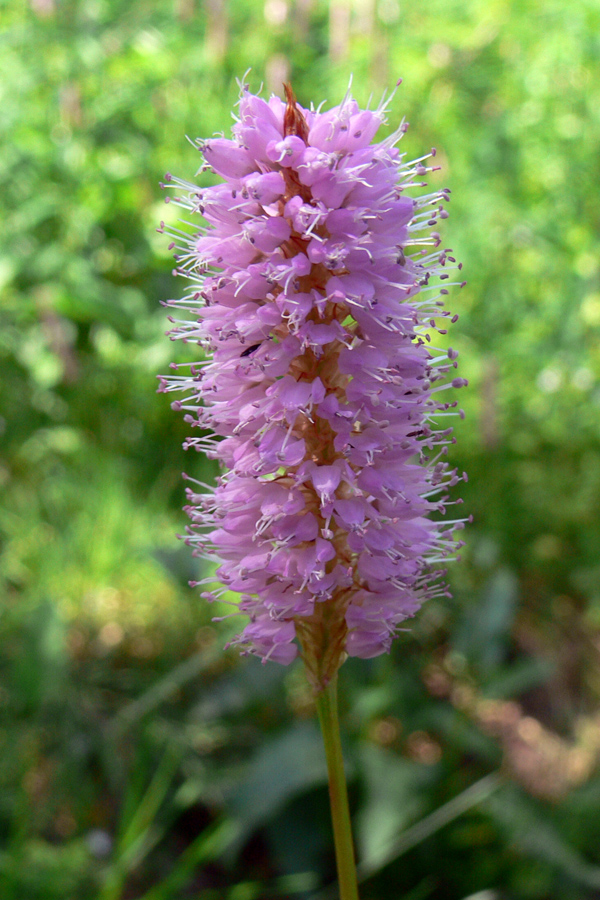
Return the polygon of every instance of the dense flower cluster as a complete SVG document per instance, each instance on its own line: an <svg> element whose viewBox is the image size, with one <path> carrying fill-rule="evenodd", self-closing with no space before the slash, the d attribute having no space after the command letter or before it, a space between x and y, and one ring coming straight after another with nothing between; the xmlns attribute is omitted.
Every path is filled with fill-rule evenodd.
<svg viewBox="0 0 600 900"><path fill-rule="evenodd" d="M457 353L432 348L429 337L451 316L442 306L450 269L460 268L431 227L446 214L447 189L411 198L407 193L430 168L425 157L407 164L395 146L407 126L380 143L371 143L384 117L384 107L362 111L349 95L329 112L302 109L286 86L287 103L276 97L264 100L243 88L232 140L219 137L197 143L206 165L225 180L205 190L169 175L166 184L177 188L176 202L208 223L193 236L171 229L177 245L177 274L186 275L191 285L184 298L167 302L177 310L171 337L197 343L212 356L161 380L162 391L181 391L185 396L172 405L203 433L185 443L219 461L224 471L214 487L189 488L189 542L198 556L221 560L217 574L226 591L240 593L239 608L250 620L236 641L248 652L288 665L301 650L315 686L324 686L347 655L368 658L386 652L399 625L433 595L444 591L437 565L451 555L459 543L453 534L463 521L442 521L448 502L447 489L461 478L444 460L452 429L439 424L455 413L456 402L443 402L444 390L465 384L462 378L447 379ZM443 285L429 284L438 275Z"/></svg>

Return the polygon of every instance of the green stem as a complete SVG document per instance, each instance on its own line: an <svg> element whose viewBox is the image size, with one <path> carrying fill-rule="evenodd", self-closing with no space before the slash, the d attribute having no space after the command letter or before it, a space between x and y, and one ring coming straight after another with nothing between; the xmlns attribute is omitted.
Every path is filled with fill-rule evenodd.
<svg viewBox="0 0 600 900"><path fill-rule="evenodd" d="M355 862L347 791L340 737L337 703L337 673L327 687L317 697L317 709L323 737L328 770L330 803L332 819L340 895L340 900L359 900Z"/></svg>

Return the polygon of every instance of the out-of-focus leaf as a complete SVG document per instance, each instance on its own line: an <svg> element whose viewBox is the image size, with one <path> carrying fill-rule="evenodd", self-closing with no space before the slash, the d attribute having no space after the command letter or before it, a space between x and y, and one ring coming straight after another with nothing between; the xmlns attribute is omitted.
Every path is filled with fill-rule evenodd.
<svg viewBox="0 0 600 900"><path fill-rule="evenodd" d="M365 744L361 749L361 763L366 777L366 801L357 818L356 831L360 858L369 871L376 871L387 858L389 847L397 836L410 822L415 820L424 807L423 789L431 777L426 768L373 745Z"/></svg>
<svg viewBox="0 0 600 900"><path fill-rule="evenodd" d="M322 870L324 848L330 848L332 839L331 820L325 791L311 790L293 797L264 827L264 834L279 871L289 873L300 871L311 871L318 872Z"/></svg>
<svg viewBox="0 0 600 900"><path fill-rule="evenodd" d="M244 828L250 831L274 814L293 796L309 788L327 782L327 770L321 737L315 722L301 722L262 746L258 751L248 767L244 780L227 799L227 807L231 815L243 823Z"/></svg>
<svg viewBox="0 0 600 900"><path fill-rule="evenodd" d="M263 701L273 693L281 683L283 676L280 667L262 665L255 659L250 659L243 670L237 669L223 676L212 685L210 692L206 693L191 711L191 718L203 721L239 711L250 701L258 702Z"/></svg>

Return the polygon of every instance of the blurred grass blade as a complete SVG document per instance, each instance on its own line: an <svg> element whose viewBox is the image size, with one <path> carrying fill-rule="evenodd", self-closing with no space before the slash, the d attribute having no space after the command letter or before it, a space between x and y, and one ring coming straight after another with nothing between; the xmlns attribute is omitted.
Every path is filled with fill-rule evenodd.
<svg viewBox="0 0 600 900"><path fill-rule="evenodd" d="M119 847L126 852L131 849L134 844L152 823L169 790L180 763L182 750L170 745L163 757L145 794L127 826L119 843Z"/></svg>
<svg viewBox="0 0 600 900"><path fill-rule="evenodd" d="M359 879L364 880L409 850L473 807L489 797L493 793L505 782L504 776L499 773L495 772L479 780L457 796L400 834L398 838L387 846L387 850L378 857L376 864L371 864L368 859L358 865Z"/></svg>
<svg viewBox="0 0 600 900"><path fill-rule="evenodd" d="M137 722L157 708L171 697L186 684L198 676L214 663L222 654L221 647L215 644L209 648L190 657L175 667L164 677L154 684L138 698L121 709L111 724L109 730L110 736L114 739L119 739Z"/></svg>
<svg viewBox="0 0 600 900"><path fill-rule="evenodd" d="M472 894L467 897L463 898L463 900L501 900L500 895L497 891L493 890L484 890L473 894Z"/></svg>
<svg viewBox="0 0 600 900"><path fill-rule="evenodd" d="M316 887L318 879L314 872L304 872L280 877L267 884L260 882L242 882L235 885L224 893L222 888L202 890L194 900L266 900L266 898L283 894L290 896L312 890ZM145 896L140 900L146 900Z"/></svg>
<svg viewBox="0 0 600 900"><path fill-rule="evenodd" d="M314 889L316 885L316 875L311 872L283 876L267 884L256 882L246 882L237 884L226 893L224 900L262 900L269 897L283 894L292 895Z"/></svg>
<svg viewBox="0 0 600 900"><path fill-rule="evenodd" d="M143 797L125 827L115 849L115 861L108 871L98 900L117 900L121 895L128 873L137 867L162 836L163 830L155 825L156 816L170 789L181 760L181 749L170 745L166 751Z"/></svg>
<svg viewBox="0 0 600 900"><path fill-rule="evenodd" d="M171 900L193 875L195 868L200 865L218 857L238 838L241 828L239 824L230 819L220 819L202 831L180 856L166 879L142 896L139 900Z"/></svg>
<svg viewBox="0 0 600 900"><path fill-rule="evenodd" d="M389 844L386 850L378 856L376 863L370 863L368 859L359 863L357 868L360 882L364 881L381 869L420 843L468 810L490 797L505 781L505 777L499 772L494 772L479 780L457 796L400 834L397 839ZM311 900L333 900L337 895L337 887L333 885L313 896Z"/></svg>
<svg viewBox="0 0 600 900"><path fill-rule="evenodd" d="M574 848L566 841L544 812L540 811L529 798L513 785L497 797L492 799L490 806L492 814L514 844L522 853L547 862L567 875L576 882L600 892L600 866L591 864Z"/></svg>

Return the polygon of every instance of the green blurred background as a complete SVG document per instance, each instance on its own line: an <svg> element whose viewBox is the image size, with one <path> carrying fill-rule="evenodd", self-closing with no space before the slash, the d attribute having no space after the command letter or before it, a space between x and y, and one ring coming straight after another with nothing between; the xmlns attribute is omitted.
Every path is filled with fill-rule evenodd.
<svg viewBox="0 0 600 900"><path fill-rule="evenodd" d="M0 4L0 264L1 556L0 899L5 900L248 900L335 897L324 766L310 698L299 669L242 660L222 647L233 625L211 623L213 611L186 584L199 570L174 534L184 528L182 468L210 479L210 466L181 452L186 427L156 392L156 377L180 351L164 337L166 321L158 302L179 292L165 240L154 229L169 213L157 184L167 170L192 178L200 160L184 138L229 130L239 77L251 66L250 86L278 92L289 77L302 104L340 101L352 72L354 94L362 103L404 78L391 107L389 131L403 115L412 123L404 147L412 157L436 145L444 170L432 183L453 189L444 238L464 264L468 286L449 300L461 317L451 336L469 384L452 460L471 475L462 493L473 519L462 561L450 571L454 600L430 602L386 658L346 664L342 672L343 714L364 900L579 900L600 897L600 421L600 8L596 0L265 0L3 0Z"/></svg>

